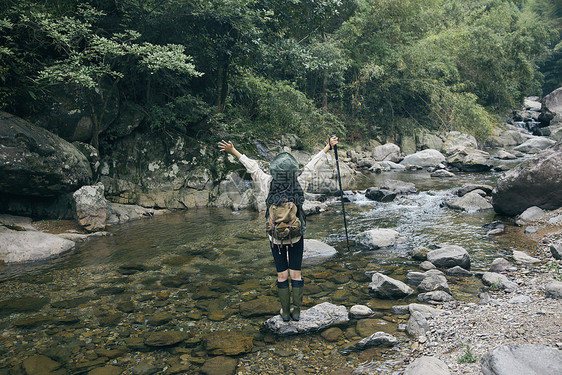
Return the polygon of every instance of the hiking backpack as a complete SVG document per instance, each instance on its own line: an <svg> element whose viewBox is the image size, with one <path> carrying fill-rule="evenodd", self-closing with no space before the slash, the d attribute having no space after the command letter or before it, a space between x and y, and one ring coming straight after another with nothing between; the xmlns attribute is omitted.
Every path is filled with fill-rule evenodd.
<svg viewBox="0 0 562 375"><path fill-rule="evenodd" d="M290 244L293 238L296 238L302 235L301 221L299 218L298 206L294 203L289 201L285 201L279 205L270 205L268 212L268 217L266 223L266 231L271 237L272 241L275 240L279 241L281 244L285 243Z"/></svg>

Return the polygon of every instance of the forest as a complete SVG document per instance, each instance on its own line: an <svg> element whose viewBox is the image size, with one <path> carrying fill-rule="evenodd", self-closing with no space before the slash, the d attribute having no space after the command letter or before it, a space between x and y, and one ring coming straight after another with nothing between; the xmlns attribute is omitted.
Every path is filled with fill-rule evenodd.
<svg viewBox="0 0 562 375"><path fill-rule="evenodd" d="M562 85L562 0L151 0L3 0L0 9L0 110L31 120L50 111L57 102L76 101L91 117L95 128L89 143L102 151L121 135L110 112L116 108L132 108L143 114L143 130L157 134L176 133L204 139L223 134L235 134L253 139L291 132L307 143L320 140L335 131L349 142L371 139L399 138L422 129L438 132L461 130L483 139L517 107L525 96L546 94Z"/></svg>

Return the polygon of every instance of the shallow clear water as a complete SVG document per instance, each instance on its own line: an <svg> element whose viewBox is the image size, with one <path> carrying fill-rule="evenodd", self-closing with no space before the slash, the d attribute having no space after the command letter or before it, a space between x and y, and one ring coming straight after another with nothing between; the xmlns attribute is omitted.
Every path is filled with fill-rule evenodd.
<svg viewBox="0 0 562 375"><path fill-rule="evenodd" d="M138 311L122 317L118 326L136 327L145 323L146 316L161 308L176 314L188 311L192 317L176 321L175 326L197 326L199 331L212 330L215 324L227 329L258 330L265 317L241 318L235 307L261 293L275 296L275 270L264 231L263 214L247 211L233 212L229 209L214 208L177 212L113 227L110 236L77 245L75 250L55 259L38 263L0 267L0 301L13 301L26 296L45 296L51 303L88 294L90 305L76 307L66 312L95 322L109 310L117 310L119 301L132 300L139 306ZM446 244L463 246L471 254L473 270L485 270L496 256L509 256L512 250L521 250L528 246L518 231L509 226L506 234L496 237L487 236L483 225L498 219L493 212L471 213L455 211L443 206L444 200L452 197L453 189L465 183L483 183L493 185L497 174L465 174L449 179L433 179L425 172L411 172L374 174L357 178L353 203L345 203L351 246L347 251L340 202L336 199L328 200L329 211L308 218L306 238L321 240L335 247L338 254L320 265L306 262L302 271L306 281L305 305L309 306L326 301L344 305L365 304L386 314L392 305L415 301L415 297L397 301L374 300L368 293L368 279L363 275L367 271L378 271L402 280L409 270L418 270L419 263L408 256L410 250L417 246L436 247ZM379 186L387 178L415 183L419 193L401 197L390 203L371 202L360 191L370 186ZM390 228L399 232L405 241L390 249L370 251L356 246L353 240L358 233L372 228ZM0 314L0 327L6 329L4 343L30 331L12 325L20 319L38 314L56 314L60 312L47 305L42 308L20 311L12 306L11 314ZM473 300L482 284L476 278L460 279L450 278L453 295L458 299ZM0 365L11 366L7 356L25 356L37 350L34 344L20 342L0 349ZM41 335L47 344L57 342L69 330L57 328L56 321L33 327L33 335ZM171 290L171 296L158 303L145 303L142 295ZM221 293L209 294L216 303L201 302L200 293L208 288ZM224 320L217 322L209 320L211 311L228 311ZM389 315L387 319L393 321L390 331L396 335L397 320ZM90 328L87 324L72 328L80 332ZM111 347L119 342L115 340L104 344ZM56 328L56 332L47 336L43 333ZM106 291L111 287L118 287L120 291ZM315 340L313 335L299 340Z"/></svg>

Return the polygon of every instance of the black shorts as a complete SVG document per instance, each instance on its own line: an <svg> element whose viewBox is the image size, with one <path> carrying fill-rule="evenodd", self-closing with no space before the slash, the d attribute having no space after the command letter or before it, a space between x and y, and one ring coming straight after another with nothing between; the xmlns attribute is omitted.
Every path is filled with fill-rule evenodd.
<svg viewBox="0 0 562 375"><path fill-rule="evenodd" d="M302 236L299 241L291 245L280 245L272 244L271 248L277 272L282 272L288 269L295 270L301 270L303 257L304 240Z"/></svg>

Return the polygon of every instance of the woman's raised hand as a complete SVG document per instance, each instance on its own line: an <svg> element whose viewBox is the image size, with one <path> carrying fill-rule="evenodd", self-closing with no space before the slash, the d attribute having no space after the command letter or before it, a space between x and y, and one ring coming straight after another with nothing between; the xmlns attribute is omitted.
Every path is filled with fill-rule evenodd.
<svg viewBox="0 0 562 375"><path fill-rule="evenodd" d="M239 159L242 155L236 150L232 142L230 141L226 142L228 141L221 140L218 144L220 151L226 151L231 153Z"/></svg>
<svg viewBox="0 0 562 375"><path fill-rule="evenodd" d="M230 141L227 142L223 140L221 140L218 144L220 151L226 151L232 153L235 148L234 147L233 143Z"/></svg>
<svg viewBox="0 0 562 375"><path fill-rule="evenodd" d="M340 142L339 141L338 137L334 135L334 136L331 137L323 150L326 153L336 145Z"/></svg>

